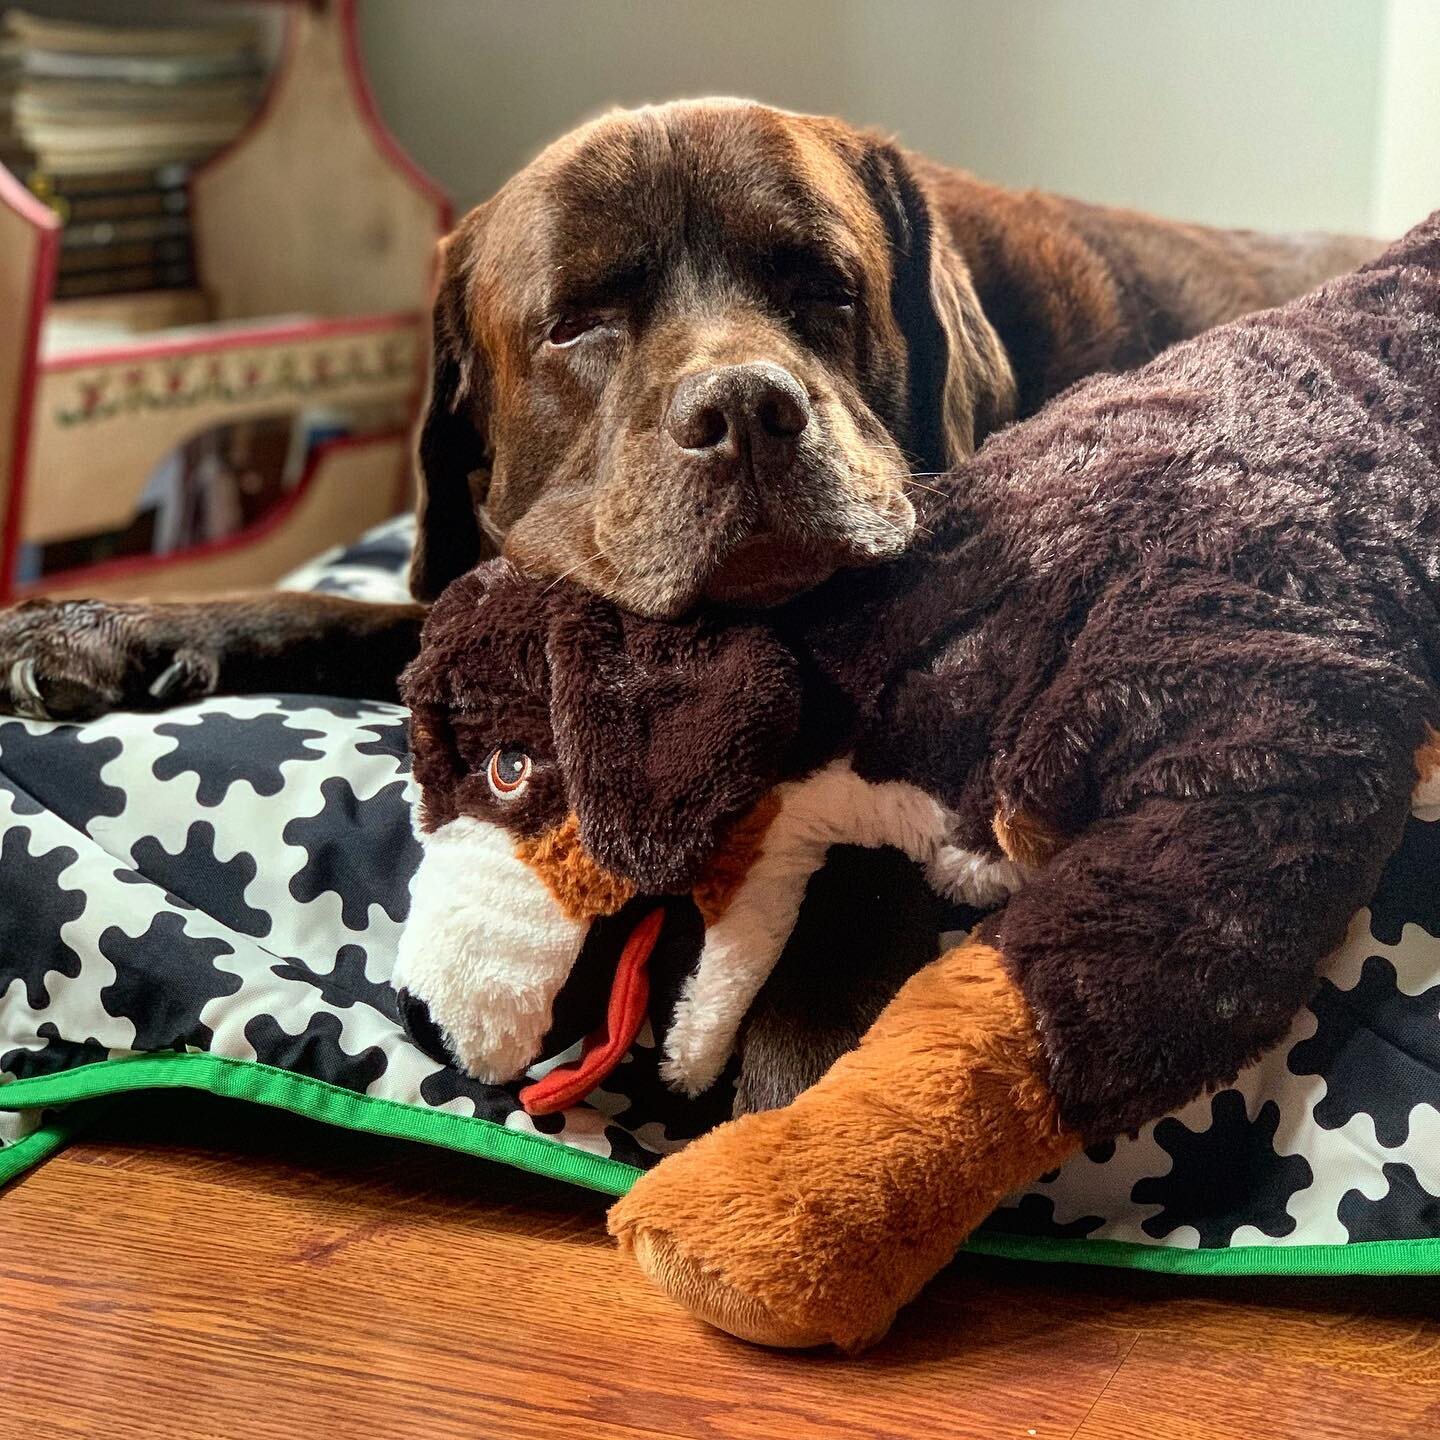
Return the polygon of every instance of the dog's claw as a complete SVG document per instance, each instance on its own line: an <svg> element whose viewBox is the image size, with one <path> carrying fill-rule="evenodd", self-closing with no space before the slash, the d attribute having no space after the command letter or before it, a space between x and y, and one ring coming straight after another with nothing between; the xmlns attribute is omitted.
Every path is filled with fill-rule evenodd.
<svg viewBox="0 0 1440 1440"><path fill-rule="evenodd" d="M38 684L36 670L36 661L32 658L23 658L12 663L9 673L9 684L12 706L16 714L24 718L43 721L51 718Z"/></svg>
<svg viewBox="0 0 1440 1440"><path fill-rule="evenodd" d="M171 624L161 622L161 613L143 606L97 601L54 601L39 599L0 609L0 710L31 720L82 721L123 708L148 709L214 693L218 680L218 663L204 648L183 642Z"/></svg>
<svg viewBox="0 0 1440 1440"><path fill-rule="evenodd" d="M183 659L177 658L170 663L148 687L148 694L155 700L163 703L182 687L187 677L190 668Z"/></svg>

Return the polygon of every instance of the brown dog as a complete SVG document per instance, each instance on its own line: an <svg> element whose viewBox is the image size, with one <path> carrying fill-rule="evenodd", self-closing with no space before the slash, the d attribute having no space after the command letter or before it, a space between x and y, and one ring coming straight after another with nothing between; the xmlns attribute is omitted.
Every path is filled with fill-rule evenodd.
<svg viewBox="0 0 1440 1440"><path fill-rule="evenodd" d="M705 600L761 605L787 598L840 568L879 561L902 550L912 533L911 479L965 458L988 432L1093 370L1134 366L1176 339L1304 290L1374 251L1369 241L1208 230L1034 193L1010 194L836 122L739 102L708 100L611 114L561 139L463 222L445 246L436 311L432 401L419 444L423 487L412 591L424 602L485 555L502 550L530 574L569 575L614 602L648 615L674 616ZM378 607L331 596L274 594L242 600L158 606L35 601L0 617L0 677L12 709L70 717L224 691L302 688L387 696L418 638L419 607Z"/></svg>

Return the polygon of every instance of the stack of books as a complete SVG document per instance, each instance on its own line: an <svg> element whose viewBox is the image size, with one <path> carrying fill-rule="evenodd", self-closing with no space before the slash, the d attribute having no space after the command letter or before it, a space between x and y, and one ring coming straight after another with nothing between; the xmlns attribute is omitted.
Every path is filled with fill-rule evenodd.
<svg viewBox="0 0 1440 1440"><path fill-rule="evenodd" d="M0 27L0 156L65 222L56 296L98 295L192 286L195 280L185 188L189 167L235 137L254 111L262 79L256 31L250 24L146 28L61 22L11 9Z"/></svg>

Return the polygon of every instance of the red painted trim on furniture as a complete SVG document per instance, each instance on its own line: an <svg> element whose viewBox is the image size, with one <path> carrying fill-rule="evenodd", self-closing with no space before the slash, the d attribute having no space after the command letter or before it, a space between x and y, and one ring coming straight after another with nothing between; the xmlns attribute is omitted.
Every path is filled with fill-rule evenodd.
<svg viewBox="0 0 1440 1440"><path fill-rule="evenodd" d="M400 331L423 324L424 316L416 310L369 315L319 318L247 326L247 321L230 322L237 327L229 332L210 327L198 328L195 335L181 339L135 340L124 345L66 352L41 363L45 374L60 373L97 366L136 363L183 356L207 355L234 349L258 348L390 330Z"/></svg>
<svg viewBox="0 0 1440 1440"><path fill-rule="evenodd" d="M0 202L18 213L38 229L58 231L62 228L60 220L53 210L32 193L8 168L0 163Z"/></svg>
<svg viewBox="0 0 1440 1440"><path fill-rule="evenodd" d="M36 398L43 317L54 286L59 256L61 224L58 217L0 164L0 202L13 209L36 228L38 252L24 332L24 353L21 363L8 486L3 516L0 516L0 600L8 600L14 591L16 562Z"/></svg>
<svg viewBox="0 0 1440 1440"><path fill-rule="evenodd" d="M372 138L390 164L435 206L438 225L443 234L453 226L453 203L445 189L412 158L387 126L375 101L366 73L359 45L356 0L335 0L345 62L353 94Z"/></svg>
<svg viewBox="0 0 1440 1440"><path fill-rule="evenodd" d="M399 428L352 436L343 436L319 443L311 451L303 471L293 490L254 524L234 534L159 555L128 556L106 562L59 571L19 588L16 593L21 596L45 593L47 587L62 585L67 589L93 580L98 583L116 576L139 574L149 571L162 572L174 564L213 557L245 548L281 529L292 515L311 486L322 463L332 454L376 444L409 441L409 430Z"/></svg>

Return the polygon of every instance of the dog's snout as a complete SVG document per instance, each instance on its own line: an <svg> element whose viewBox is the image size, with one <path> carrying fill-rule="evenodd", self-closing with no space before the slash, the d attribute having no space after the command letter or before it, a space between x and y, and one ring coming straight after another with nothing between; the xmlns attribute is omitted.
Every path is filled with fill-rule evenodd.
<svg viewBox="0 0 1440 1440"><path fill-rule="evenodd" d="M674 387L665 426L678 447L691 452L711 452L729 458L738 457L747 447L752 456L771 455L792 445L811 422L811 408L805 389L789 371L774 363L759 362L714 368L687 376Z"/></svg>
<svg viewBox="0 0 1440 1440"><path fill-rule="evenodd" d="M401 989L397 996L401 1023L406 1033L428 1057L442 1064L453 1064L453 1059L442 1030L435 1021L426 1003L408 990Z"/></svg>

